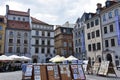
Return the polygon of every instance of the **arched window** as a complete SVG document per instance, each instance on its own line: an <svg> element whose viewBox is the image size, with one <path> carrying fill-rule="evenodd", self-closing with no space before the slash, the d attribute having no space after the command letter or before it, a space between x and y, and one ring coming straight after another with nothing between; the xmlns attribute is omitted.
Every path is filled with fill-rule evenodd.
<svg viewBox="0 0 120 80"><path fill-rule="evenodd" d="M116 17L117 15L118 17L119 12L118 14L118 9L115 9L114 13Z"/></svg>

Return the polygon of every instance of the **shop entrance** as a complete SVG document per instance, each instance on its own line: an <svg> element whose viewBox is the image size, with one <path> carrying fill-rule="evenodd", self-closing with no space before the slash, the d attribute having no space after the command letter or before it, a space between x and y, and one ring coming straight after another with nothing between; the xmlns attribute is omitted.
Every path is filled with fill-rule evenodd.
<svg viewBox="0 0 120 80"><path fill-rule="evenodd" d="M111 54L107 54L106 58L108 62L109 61L112 62L112 58Z"/></svg>

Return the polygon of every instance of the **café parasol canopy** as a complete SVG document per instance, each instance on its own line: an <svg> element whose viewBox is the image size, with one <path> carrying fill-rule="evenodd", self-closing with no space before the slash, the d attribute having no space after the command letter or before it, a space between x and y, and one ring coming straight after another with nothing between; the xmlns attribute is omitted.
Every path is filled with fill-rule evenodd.
<svg viewBox="0 0 120 80"><path fill-rule="evenodd" d="M13 59L5 55L1 55L0 57L0 61L9 61L13 60Z"/></svg>
<svg viewBox="0 0 120 80"><path fill-rule="evenodd" d="M20 56L23 61L28 61L33 60L31 58L24 56Z"/></svg>
<svg viewBox="0 0 120 80"><path fill-rule="evenodd" d="M56 55L56 56L50 59L49 61L51 61L51 62L56 59L61 57L58 55Z"/></svg>
<svg viewBox="0 0 120 80"><path fill-rule="evenodd" d="M15 55L10 55L12 56L8 56L14 60L17 60L21 61L23 59L19 56Z"/></svg>
<svg viewBox="0 0 120 80"><path fill-rule="evenodd" d="M73 60L79 60L77 58L71 55L72 56L70 56L64 60L72 61Z"/></svg>
<svg viewBox="0 0 120 80"><path fill-rule="evenodd" d="M66 59L63 55L62 57L56 58L51 62L61 62L65 60Z"/></svg>

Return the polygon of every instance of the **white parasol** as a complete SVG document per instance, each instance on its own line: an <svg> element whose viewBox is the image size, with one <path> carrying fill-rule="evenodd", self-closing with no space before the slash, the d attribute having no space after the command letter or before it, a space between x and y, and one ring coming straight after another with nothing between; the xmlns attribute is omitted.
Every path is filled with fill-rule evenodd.
<svg viewBox="0 0 120 80"><path fill-rule="evenodd" d="M63 55L62 57L56 58L51 62L61 62L65 60L65 57Z"/></svg>
<svg viewBox="0 0 120 80"><path fill-rule="evenodd" d="M23 59L19 56L15 55L10 55L12 56L8 56L14 60L21 60Z"/></svg>
<svg viewBox="0 0 120 80"><path fill-rule="evenodd" d="M79 60L77 58L71 55L72 56L70 56L64 60L72 61L73 60Z"/></svg>
<svg viewBox="0 0 120 80"><path fill-rule="evenodd" d="M13 59L5 55L1 55L0 57L0 61L8 61L13 60Z"/></svg>
<svg viewBox="0 0 120 80"><path fill-rule="evenodd" d="M57 58L61 58L59 57L61 56L57 55L56 56L50 59L49 61L52 61Z"/></svg>
<svg viewBox="0 0 120 80"><path fill-rule="evenodd" d="M29 61L33 59L30 58L25 56L21 56L21 59L24 61Z"/></svg>

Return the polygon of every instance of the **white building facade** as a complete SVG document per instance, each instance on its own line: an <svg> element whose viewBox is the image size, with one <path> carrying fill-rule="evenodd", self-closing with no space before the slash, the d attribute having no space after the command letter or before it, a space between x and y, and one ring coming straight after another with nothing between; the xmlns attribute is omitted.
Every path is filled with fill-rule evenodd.
<svg viewBox="0 0 120 80"><path fill-rule="evenodd" d="M7 4L6 8L6 12L7 24L6 30L5 43L5 54L8 55L17 55L21 56L23 55L29 57L31 57L30 50L30 29L29 20L30 16L30 12L29 8L27 12L18 11L10 10L9 11L9 7Z"/></svg>
<svg viewBox="0 0 120 80"><path fill-rule="evenodd" d="M31 32L31 49L32 59L34 63L41 62L39 63L49 62L49 59L53 57L55 52L54 49L54 26L52 25L50 25L34 18L32 18L31 21L32 21L31 28L32 29Z"/></svg>
<svg viewBox="0 0 120 80"><path fill-rule="evenodd" d="M102 25L102 29L103 41L103 48L104 48L103 52L104 56L103 54L105 60L109 60L109 61L113 62L113 64L117 66L120 65L120 9L119 5L120 7L120 2L116 2L116 3L112 1L106 1L106 8L100 12Z"/></svg>

